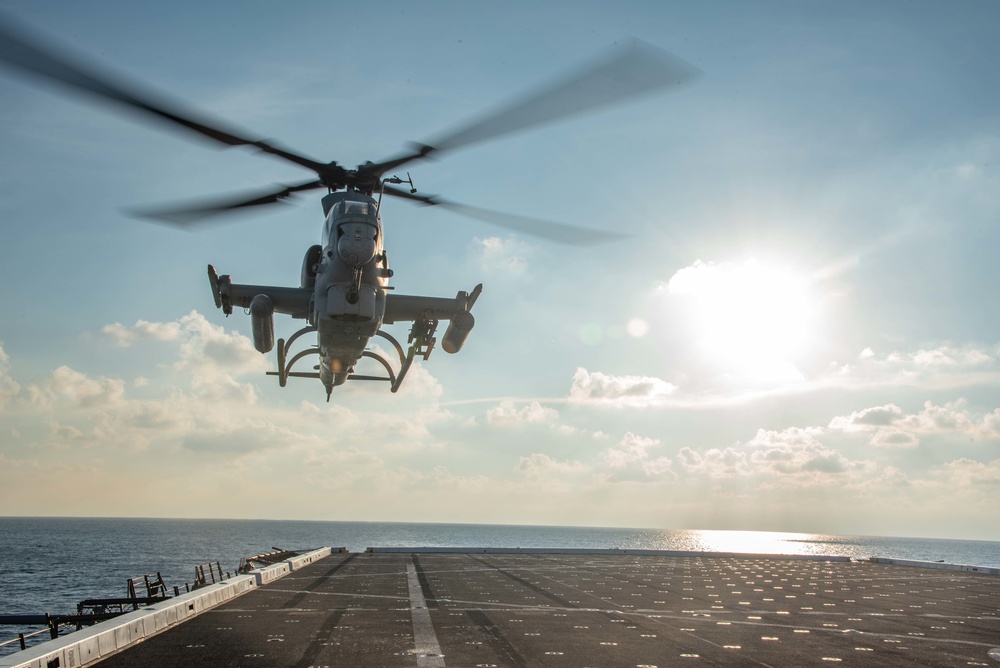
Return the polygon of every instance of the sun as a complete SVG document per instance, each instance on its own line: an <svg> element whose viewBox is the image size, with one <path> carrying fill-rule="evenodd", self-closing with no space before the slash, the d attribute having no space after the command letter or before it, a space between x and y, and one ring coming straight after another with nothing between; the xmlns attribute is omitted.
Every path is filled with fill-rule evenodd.
<svg viewBox="0 0 1000 668"><path fill-rule="evenodd" d="M666 287L668 294L681 301L687 326L702 353L734 375L761 380L789 380L802 377L794 362L816 345L816 320L819 302L810 278L782 264L746 260L741 262L709 263L698 261L673 275Z"/></svg>

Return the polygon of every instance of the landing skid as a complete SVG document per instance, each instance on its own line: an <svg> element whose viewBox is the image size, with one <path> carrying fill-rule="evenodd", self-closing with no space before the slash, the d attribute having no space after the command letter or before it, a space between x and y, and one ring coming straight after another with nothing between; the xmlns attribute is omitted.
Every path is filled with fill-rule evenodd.
<svg viewBox="0 0 1000 668"><path fill-rule="evenodd" d="M374 381L389 382L391 392L397 392L415 358L419 356L424 360L428 359L436 343L435 333L438 323L436 319L414 321L408 339L409 347L406 353L395 338L381 329L375 334L391 343L398 355L400 367L398 373L394 372L392 366L382 355L367 350L361 355L379 362L386 372L386 376L378 376L351 374L348 380ZM312 355L320 356L318 347L310 347L299 352L290 358L288 356L294 343L303 335L316 332L317 327L307 326L294 333L288 340L278 339L276 348L278 371L266 372L269 376L277 376L280 387L285 387L289 378L320 378L318 371L304 372L291 370L299 360Z"/></svg>

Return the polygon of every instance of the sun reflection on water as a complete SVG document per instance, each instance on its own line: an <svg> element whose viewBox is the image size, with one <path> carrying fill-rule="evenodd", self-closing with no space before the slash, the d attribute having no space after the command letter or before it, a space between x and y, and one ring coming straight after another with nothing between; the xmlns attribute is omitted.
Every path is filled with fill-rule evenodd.
<svg viewBox="0 0 1000 668"><path fill-rule="evenodd" d="M692 530L683 532L665 531L654 549L682 551L747 553L760 554L790 554L799 555L822 554L827 546L821 535L802 533L729 530Z"/></svg>

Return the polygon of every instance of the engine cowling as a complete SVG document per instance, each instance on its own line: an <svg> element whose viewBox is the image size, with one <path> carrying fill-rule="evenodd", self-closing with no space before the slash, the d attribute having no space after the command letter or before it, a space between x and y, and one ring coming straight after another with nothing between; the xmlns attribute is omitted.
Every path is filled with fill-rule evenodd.
<svg viewBox="0 0 1000 668"><path fill-rule="evenodd" d="M449 325L442 339L441 346L447 353L454 354L461 350L475 324L475 320L472 314L467 311L459 311L452 317Z"/></svg>
<svg viewBox="0 0 1000 668"><path fill-rule="evenodd" d="M265 294L257 294L250 303L250 311L253 343L256 350L263 354L270 352L274 346L274 308L272 300Z"/></svg>
<svg viewBox="0 0 1000 668"><path fill-rule="evenodd" d="M322 259L322 247L319 245L313 245L307 251L304 257L301 273L301 280L300 284L303 289L314 290L316 279L318 266Z"/></svg>

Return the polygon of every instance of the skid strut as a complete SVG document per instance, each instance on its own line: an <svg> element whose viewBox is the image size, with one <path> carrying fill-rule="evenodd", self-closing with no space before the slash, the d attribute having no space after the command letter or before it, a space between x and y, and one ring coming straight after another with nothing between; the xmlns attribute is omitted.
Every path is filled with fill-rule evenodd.
<svg viewBox="0 0 1000 668"><path fill-rule="evenodd" d="M391 392L396 393L417 355L424 360L428 359L436 343L435 333L439 321L432 318L423 318L414 322L408 338L409 347L405 354L402 346L393 336L382 330L377 331L376 335L388 341L394 348L399 359L399 371L395 373L389 362L380 354L367 350L361 356L378 361L386 372L386 376L377 376L350 374L348 380L360 380L389 382ZM285 387L289 378L320 378L318 371L294 371L293 368L299 360L313 355L320 356L320 350L316 347L307 348L289 357L293 345L301 336L318 331L316 327L308 326L297 331L286 340L278 339L276 349L278 370L266 372L269 376L277 376L280 387Z"/></svg>

